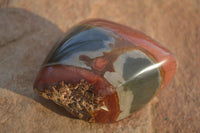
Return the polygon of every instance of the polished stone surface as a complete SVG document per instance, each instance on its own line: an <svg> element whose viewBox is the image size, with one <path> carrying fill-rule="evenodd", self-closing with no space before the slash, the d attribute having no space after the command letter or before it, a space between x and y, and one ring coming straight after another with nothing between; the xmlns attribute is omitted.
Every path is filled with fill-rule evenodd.
<svg viewBox="0 0 200 133"><path fill-rule="evenodd" d="M149 37L140 32L125 26L109 21L98 19L93 19L84 21L70 29L64 36L63 39L60 39L51 50L44 62L34 84L34 88L39 95L52 100L59 105L66 107L66 110L70 112L74 112L73 116L77 117L84 120L92 122L100 122L104 123L109 122L114 122L125 118L129 116L134 112L139 110L151 100L158 90L163 89L173 77L176 71L176 59L172 53ZM99 104L100 109L96 108L93 110L88 110L88 114L93 114L90 116L86 116L82 114L86 107L81 104L72 107L71 103L58 103L57 96L49 92L55 87L59 93L63 87L59 88L53 86L58 86L62 82L65 84L71 84L75 87L83 80L92 85L96 95L102 97L102 99ZM70 99L64 99L68 96L63 93L63 99L60 101L70 101ZM75 99L75 104L80 102L79 99ZM65 92L71 94L70 90ZM81 107L82 111L78 111ZM69 97L74 97L73 95Z"/></svg>

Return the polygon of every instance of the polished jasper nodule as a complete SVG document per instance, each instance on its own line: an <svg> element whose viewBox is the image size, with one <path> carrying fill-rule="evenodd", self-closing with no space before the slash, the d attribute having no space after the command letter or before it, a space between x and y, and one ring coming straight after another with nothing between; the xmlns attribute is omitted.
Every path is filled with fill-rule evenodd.
<svg viewBox="0 0 200 133"><path fill-rule="evenodd" d="M127 117L144 106L146 104L156 95L159 90L164 88L173 77L176 70L176 62L175 58L171 52L157 43L151 38L140 32L116 23L104 20L95 19L81 22L81 23L74 27L65 35L63 39L56 44L52 49L43 64L35 81L34 88L37 94L47 99L49 99L62 106L75 117L91 122L113 122L118 121Z"/></svg>

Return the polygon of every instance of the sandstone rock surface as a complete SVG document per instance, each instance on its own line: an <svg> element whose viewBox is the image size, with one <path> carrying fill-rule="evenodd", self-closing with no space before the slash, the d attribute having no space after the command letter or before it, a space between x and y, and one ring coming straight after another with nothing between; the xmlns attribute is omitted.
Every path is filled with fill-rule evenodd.
<svg viewBox="0 0 200 133"><path fill-rule="evenodd" d="M82 1L78 0L62 0L54 2L47 0L39 0L41 1L29 0L24 1L16 0L0 0L0 132L70 132L74 133L81 132L96 133L94 132L103 133L112 132L117 133L121 132L128 133L136 132L137 133L161 133L170 132L185 133L200 132L200 102L199 98L200 94L199 82L200 78L200 51L199 53L200 45L200 0L167 1L153 0L146 1L120 0L86 0ZM37 96L32 89L33 82L41 64L49 51L58 38L73 25L87 18L101 18L117 22L142 31L156 40L172 51L176 55L178 62L178 69L174 79L167 87L144 108L126 119L114 124L92 124L82 121L70 118L65 110L51 102Z"/></svg>

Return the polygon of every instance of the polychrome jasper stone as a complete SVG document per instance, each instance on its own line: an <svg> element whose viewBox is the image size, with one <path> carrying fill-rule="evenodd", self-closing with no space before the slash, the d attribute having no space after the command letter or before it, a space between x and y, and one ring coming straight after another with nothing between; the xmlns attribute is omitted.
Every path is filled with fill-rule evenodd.
<svg viewBox="0 0 200 133"><path fill-rule="evenodd" d="M51 100L63 107L74 116L80 119L92 122L100 122L102 123L115 122L125 118L141 108L151 100L160 90L164 88L173 77L176 70L176 62L175 58L171 52L146 35L140 32L125 26L112 22L104 20L99 20L95 19L82 22L67 32L62 40L57 43L52 49L43 64L35 81L34 89L38 95Z"/></svg>

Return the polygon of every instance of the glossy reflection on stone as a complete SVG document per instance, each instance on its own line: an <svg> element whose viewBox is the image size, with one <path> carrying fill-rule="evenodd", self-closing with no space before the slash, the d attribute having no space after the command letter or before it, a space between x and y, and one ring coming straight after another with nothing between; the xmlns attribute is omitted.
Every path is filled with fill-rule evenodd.
<svg viewBox="0 0 200 133"><path fill-rule="evenodd" d="M55 45L50 52L43 64L34 84L34 89L36 93L45 98L49 99L62 106L75 117L91 122L100 122L104 123L109 122L115 122L125 118L141 108L151 100L153 96L155 96L159 90L163 89L174 76L176 69L176 61L172 53L147 36L142 33L122 25L108 21L95 19L82 22L78 25L74 27L66 34L64 38Z"/></svg>

